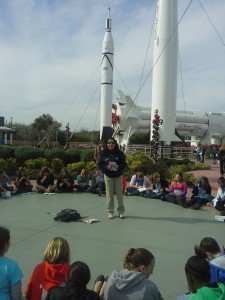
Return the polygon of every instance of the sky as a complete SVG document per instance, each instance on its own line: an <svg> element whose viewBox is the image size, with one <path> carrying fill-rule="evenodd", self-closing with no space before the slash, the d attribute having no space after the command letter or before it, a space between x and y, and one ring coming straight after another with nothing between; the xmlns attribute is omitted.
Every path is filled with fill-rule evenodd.
<svg viewBox="0 0 225 300"><path fill-rule="evenodd" d="M118 97L117 89L121 89L125 94L130 95L134 100L138 94L137 105L151 107L153 36L152 32L156 1L150 0L43 0L0 0L0 99L1 107L0 116L4 116L6 122L30 124L38 117L45 113L49 114L64 127L68 122L72 131L77 131L81 129L99 130L100 122L100 106L101 56L102 41L105 33L105 21L108 15L109 6L112 20L112 32L114 43L114 68L113 101ZM225 21L224 17L225 5L225 0L178 0L178 20L183 15L190 2L192 2L179 25L179 55L177 101L177 109L196 110L208 112L225 112Z"/></svg>

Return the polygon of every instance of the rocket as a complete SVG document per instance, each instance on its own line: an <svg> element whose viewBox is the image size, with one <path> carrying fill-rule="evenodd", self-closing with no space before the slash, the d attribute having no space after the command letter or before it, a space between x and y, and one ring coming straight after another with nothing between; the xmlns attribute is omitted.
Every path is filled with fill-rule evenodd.
<svg viewBox="0 0 225 300"><path fill-rule="evenodd" d="M112 26L112 21L110 17L110 7L108 13L108 17L106 20L106 29L105 34L102 45L102 52L101 75L101 102L100 125L100 138L106 140L112 136L112 103L113 81L113 64L114 48L114 44L111 30Z"/></svg>
<svg viewBox="0 0 225 300"><path fill-rule="evenodd" d="M159 141L168 146L173 141L181 141L175 134L176 112L177 84L177 74L178 52L178 31L177 27L178 21L177 4L177 0L157 0L157 8L155 22L154 47L153 61L152 94L151 117L152 121L156 112L158 113L163 122L159 130ZM152 140L152 131L150 140Z"/></svg>

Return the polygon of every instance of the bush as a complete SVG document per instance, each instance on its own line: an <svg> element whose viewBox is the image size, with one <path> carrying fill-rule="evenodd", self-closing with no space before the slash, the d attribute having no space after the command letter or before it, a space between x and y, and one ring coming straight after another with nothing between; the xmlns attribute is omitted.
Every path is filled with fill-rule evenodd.
<svg viewBox="0 0 225 300"><path fill-rule="evenodd" d="M80 158L81 161L85 162L89 162L94 160L94 149L86 149L82 150Z"/></svg>
<svg viewBox="0 0 225 300"><path fill-rule="evenodd" d="M11 146L3 145L1 145L0 148L0 157L4 159L10 158L14 156L15 148Z"/></svg>
<svg viewBox="0 0 225 300"><path fill-rule="evenodd" d="M14 155L18 162L23 163L27 160L30 159L38 158L43 156L43 150L38 148L34 148L29 146L21 146L16 149Z"/></svg>
<svg viewBox="0 0 225 300"><path fill-rule="evenodd" d="M66 157L65 160L65 164L73 163L81 161L80 160L81 154L80 150L76 149L68 149L68 151L67 149L65 153Z"/></svg>
<svg viewBox="0 0 225 300"><path fill-rule="evenodd" d="M60 172L64 166L64 164L62 160L58 158L56 158L52 160L51 166L55 173L60 173Z"/></svg>
<svg viewBox="0 0 225 300"><path fill-rule="evenodd" d="M0 165L1 167L0 168L6 170L7 166L7 163L5 159L1 158L0 159Z"/></svg>
<svg viewBox="0 0 225 300"><path fill-rule="evenodd" d="M132 176L135 173L139 171L144 173L145 174L149 174L152 172L153 166L153 162L149 157L142 153L138 152L126 157L127 168L125 173L128 178Z"/></svg>
<svg viewBox="0 0 225 300"><path fill-rule="evenodd" d="M9 158L5 161L7 162L6 171L7 173L11 174L16 173L17 169L18 169L18 165L15 158Z"/></svg>
<svg viewBox="0 0 225 300"><path fill-rule="evenodd" d="M68 170L71 175L74 176L75 179L80 173L82 169L85 169L86 165L86 163L84 162L78 162L76 163L68 164L67 167Z"/></svg>
<svg viewBox="0 0 225 300"><path fill-rule="evenodd" d="M190 171L199 170L205 170L210 169L210 166L206 165L203 163L198 162L194 164L189 164L188 167Z"/></svg>
<svg viewBox="0 0 225 300"><path fill-rule="evenodd" d="M187 184L187 185L192 187L194 186L197 179L193 174L189 173L185 173L184 175L184 179Z"/></svg>
<svg viewBox="0 0 225 300"><path fill-rule="evenodd" d="M64 161L65 159L66 161L66 155L65 150L57 148L53 148L51 149L45 149L44 152L44 157L48 159L50 161L51 161L55 158L59 158Z"/></svg>
<svg viewBox="0 0 225 300"><path fill-rule="evenodd" d="M35 159L30 159L26 161L25 162L24 164L26 168L31 169L40 169L47 166L48 168L49 164L49 163L47 159L45 158L39 158Z"/></svg>
<svg viewBox="0 0 225 300"><path fill-rule="evenodd" d="M96 163L92 161L90 162L88 162L86 163L86 167L85 168L90 178L91 179L97 168L96 165Z"/></svg>

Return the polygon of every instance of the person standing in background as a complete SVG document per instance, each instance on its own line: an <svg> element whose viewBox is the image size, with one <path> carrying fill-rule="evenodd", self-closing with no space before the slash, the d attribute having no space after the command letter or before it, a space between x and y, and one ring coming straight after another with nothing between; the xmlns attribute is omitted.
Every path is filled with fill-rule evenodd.
<svg viewBox="0 0 225 300"><path fill-rule="evenodd" d="M221 176L223 176L225 172L225 144L224 144L219 148L218 157L220 164L220 172Z"/></svg>
<svg viewBox="0 0 225 300"><path fill-rule="evenodd" d="M123 182L122 184L123 171L126 167L125 154L120 150L116 140L113 138L109 138L107 142L107 147L99 153L99 158L97 164L98 168L102 170L104 174L104 178L106 190L106 203L108 215L109 220L114 218L114 192L118 202L118 206L117 210L121 219L124 219L124 215L125 209L123 201Z"/></svg>
<svg viewBox="0 0 225 300"><path fill-rule="evenodd" d="M96 146L94 153L94 159L97 164L97 162L98 158L101 151L105 149L106 149L106 144L104 140L102 139L101 138L98 142L98 144Z"/></svg>

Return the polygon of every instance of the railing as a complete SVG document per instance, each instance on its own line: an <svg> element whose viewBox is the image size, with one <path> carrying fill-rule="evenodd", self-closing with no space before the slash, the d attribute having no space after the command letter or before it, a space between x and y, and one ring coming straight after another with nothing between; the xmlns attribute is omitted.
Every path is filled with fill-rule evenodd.
<svg viewBox="0 0 225 300"><path fill-rule="evenodd" d="M191 147L181 147L163 146L159 146L159 157L170 158L182 159L185 158L191 159L189 160L195 159L196 155L194 152L194 149ZM146 155L151 157L152 155L152 146L148 145L141 145L130 144L127 148L126 154L130 155L136 152L140 152L145 154Z"/></svg>

